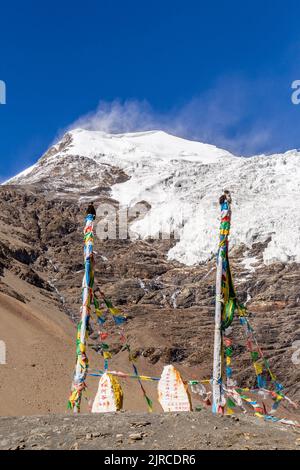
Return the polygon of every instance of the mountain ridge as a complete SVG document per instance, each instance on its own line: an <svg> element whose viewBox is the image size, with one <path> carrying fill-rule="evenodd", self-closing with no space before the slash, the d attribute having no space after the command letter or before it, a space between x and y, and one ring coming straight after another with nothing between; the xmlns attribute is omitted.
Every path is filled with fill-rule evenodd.
<svg viewBox="0 0 300 470"><path fill-rule="evenodd" d="M130 228L139 237L145 239L150 236L157 237L159 233L177 231L179 235L179 241L168 253L169 258L191 266L205 261L214 255L217 246L218 220L218 197L223 188L230 188L233 198L233 223L231 237L231 246L245 245L251 247L254 242L270 240L263 254L263 262L267 264L274 261L287 262L300 262L300 215L297 209L300 204L300 152L291 150L283 154L263 155L244 158L235 156L226 151L213 146L172 136L162 131L153 131L124 134L113 134L77 129L68 133L45 153L36 164L10 180L5 184L37 184L46 191L53 191L63 197L71 194L86 201L100 197L112 197L122 206L131 207L145 200L150 208L142 219L135 221Z"/></svg>

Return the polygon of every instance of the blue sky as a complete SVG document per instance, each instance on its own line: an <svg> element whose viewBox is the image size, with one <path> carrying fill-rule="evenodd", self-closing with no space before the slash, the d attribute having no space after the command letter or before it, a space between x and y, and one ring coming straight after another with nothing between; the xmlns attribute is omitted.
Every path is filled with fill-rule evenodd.
<svg viewBox="0 0 300 470"><path fill-rule="evenodd" d="M33 163L62 132L80 118L80 125L95 128L102 128L106 115L115 117L110 130L136 130L149 127L160 127L183 136L216 144L243 155L300 147L300 107L291 103L291 82L300 78L300 35L299 31L300 3L293 0L210 1L176 0L132 0L38 1L30 0L24 1L0 2L0 80L5 80L7 87L7 105L0 105L0 179L5 179Z"/></svg>

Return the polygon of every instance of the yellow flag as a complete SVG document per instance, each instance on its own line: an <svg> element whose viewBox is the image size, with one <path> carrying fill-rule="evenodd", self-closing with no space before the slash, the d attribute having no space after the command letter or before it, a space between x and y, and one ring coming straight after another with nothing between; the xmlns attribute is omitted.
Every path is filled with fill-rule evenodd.
<svg viewBox="0 0 300 470"><path fill-rule="evenodd" d="M255 362L254 365L255 371L257 375L261 374L263 370L263 368L261 364L257 362Z"/></svg>
<svg viewBox="0 0 300 470"><path fill-rule="evenodd" d="M110 311L112 315L116 315L120 314L120 311L116 308L109 308L109 312Z"/></svg>

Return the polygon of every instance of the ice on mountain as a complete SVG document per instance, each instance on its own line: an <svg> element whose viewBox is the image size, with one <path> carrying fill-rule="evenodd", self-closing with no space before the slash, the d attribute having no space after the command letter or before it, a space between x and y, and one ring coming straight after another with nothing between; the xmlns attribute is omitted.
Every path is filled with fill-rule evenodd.
<svg viewBox="0 0 300 470"><path fill-rule="evenodd" d="M101 132L78 129L70 132L59 142L49 150L39 162L9 181L14 184L31 183L47 180L56 188L58 175L65 186L65 193L69 190L76 193L77 189L73 182L75 175L78 179L84 170L86 176L83 185L95 187L96 178L110 167L119 168L129 176L128 180L112 186L111 196L123 205L133 206L141 201L147 201L151 207L144 218L133 223L131 229L139 239L157 235L165 230L168 223L172 223L181 238L168 253L168 257L189 265L205 261L214 255L218 244L219 212L218 197L224 188L230 188L233 199L233 210L230 246L243 244L249 247L255 242L267 242L262 258L266 264L276 261L287 262L300 262L300 153L294 149L283 154L263 155L245 158L235 156L215 146L187 140L158 131L122 134L108 134Z"/></svg>

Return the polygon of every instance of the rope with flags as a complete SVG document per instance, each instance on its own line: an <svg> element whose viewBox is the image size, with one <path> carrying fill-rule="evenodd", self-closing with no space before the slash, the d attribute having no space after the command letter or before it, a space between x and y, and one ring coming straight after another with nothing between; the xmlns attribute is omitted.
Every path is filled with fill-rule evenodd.
<svg viewBox="0 0 300 470"><path fill-rule="evenodd" d="M124 324L127 320L126 316L117 308L115 308L110 300L106 298L104 293L101 290L100 294L103 302L106 308L111 315L118 330L120 341L125 344L122 349L128 351L128 360L132 365L134 373L134 377L137 379L146 402L147 403L148 411L152 412L153 408L153 404L152 400L148 397L145 389L141 381L139 373L136 365L135 364L135 359L134 355L131 351L129 343L124 330ZM105 315L104 311L100 309L100 303L98 298L94 297L95 310L99 324L102 329L99 333L100 338L106 339L108 337L108 333L103 330L105 324L107 320L107 315ZM108 371L109 364L109 360L112 356L109 350L109 345L106 343L102 343L101 345L104 361L104 371Z"/></svg>
<svg viewBox="0 0 300 470"><path fill-rule="evenodd" d="M281 421L267 413L265 405L261 406L256 400L247 396L245 392L270 394L274 402L270 413L275 413L279 405L284 399L294 405L292 401L284 394L283 387L272 372L269 363L258 344L253 328L250 324L246 307L239 302L236 295L230 268L228 252L228 241L231 225L231 199L230 194L227 190L220 199L221 212L220 236L218 253L217 288L219 283L219 288L216 292L216 309L220 314L216 323L215 336L219 342L220 348L215 349L219 363L217 371L220 376L215 376L215 368L212 381L213 391L213 411L231 414L236 406L244 408L243 401L253 408L256 416L264 416L266 420ZM127 320L126 315L113 305L100 289L100 301L94 291L94 214L89 214L86 218L86 223L84 229L84 256L85 270L82 283L82 297L81 318L77 327L76 354L76 365L68 407L75 412L79 412L83 393L86 389L86 375L97 376L107 373L120 377L136 379L140 386L150 412L152 411L152 400L148 397L142 381L158 381L159 378L140 375L135 364L136 358L132 352L124 329L124 324ZM250 355L256 375L257 389L253 390L239 388L232 378L232 358L234 354L234 347L232 339L228 337L236 310L238 315L240 324L245 328L246 338L246 347ZM121 342L124 343L121 350L128 352L128 358L133 368L133 375L109 370L109 360L112 356L109 344L105 341L109 333L105 328L105 323L110 316L113 320ZM104 370L89 374L89 363L86 351L88 334L90 330L90 323L92 307L94 307L97 320L100 327L99 336L101 341L99 349L103 355L104 363ZM203 384L211 381L207 380L193 380L188 382L194 392L202 396L206 404L210 404L209 396ZM219 393L218 401L215 400L214 389L217 383ZM267 390L267 377L270 380L273 390ZM226 374L226 386L223 380Z"/></svg>

